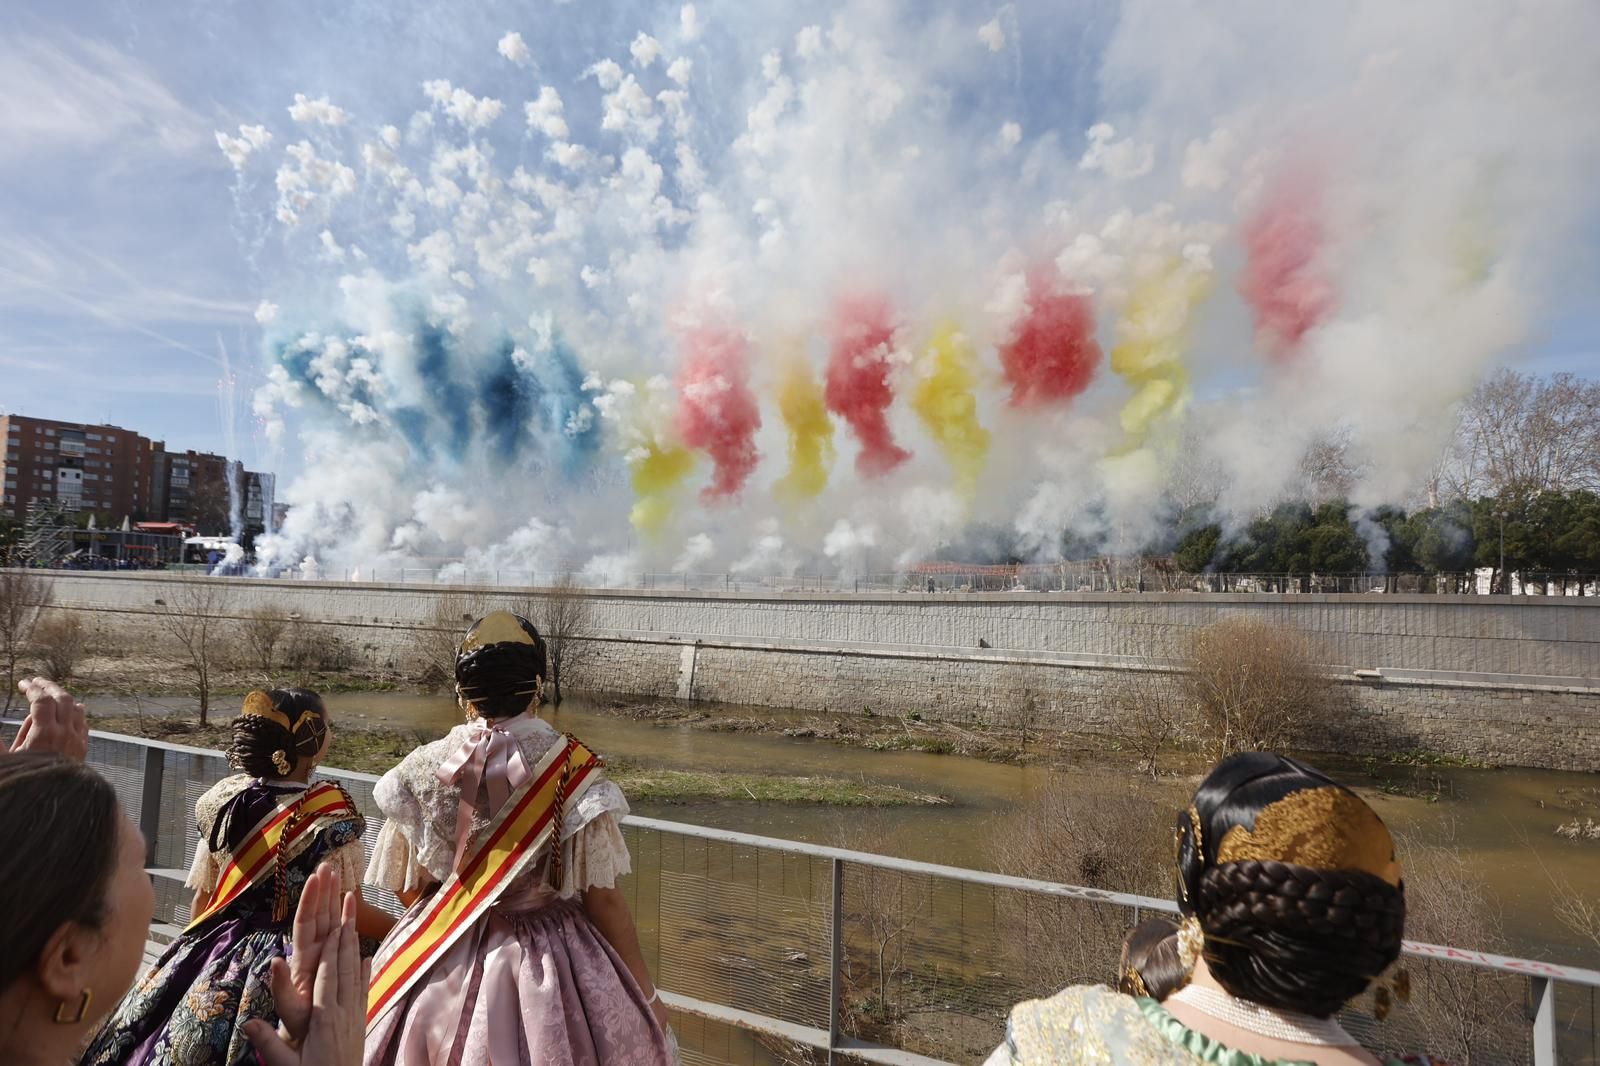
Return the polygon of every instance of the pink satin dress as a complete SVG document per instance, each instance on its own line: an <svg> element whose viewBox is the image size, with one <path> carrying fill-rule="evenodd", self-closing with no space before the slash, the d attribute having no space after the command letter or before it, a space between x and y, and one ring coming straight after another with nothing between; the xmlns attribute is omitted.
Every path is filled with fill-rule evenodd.
<svg viewBox="0 0 1600 1066"><path fill-rule="evenodd" d="M516 880L483 918L458 938L398 1003L368 1029L364 1066L669 1066L677 1061L675 1042L658 1021L634 977L582 909L577 895L589 887L612 887L632 866L618 825L628 806L616 784L601 778L567 808L562 831L562 884L552 886L547 855ZM397 891L425 891L385 941L373 965L380 966L427 903L429 887L445 880L463 847L481 838L489 823L486 810L563 738L543 720L526 715L495 723L469 722L439 741L419 748L381 779L374 796L386 818L365 881ZM464 810L460 798L469 791L475 793Z"/></svg>

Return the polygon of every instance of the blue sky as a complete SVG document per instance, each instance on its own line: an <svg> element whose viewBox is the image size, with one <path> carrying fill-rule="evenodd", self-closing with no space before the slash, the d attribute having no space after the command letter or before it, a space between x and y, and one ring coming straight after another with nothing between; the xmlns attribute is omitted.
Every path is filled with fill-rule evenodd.
<svg viewBox="0 0 1600 1066"><path fill-rule="evenodd" d="M495 62L493 43L506 29L520 29L537 47L543 79L569 85L597 58L624 53L635 33L677 23L679 4L552 3L506 4L243 2L137 4L100 0L66 3L14 0L0 11L0 409L42 416L112 422L184 447L231 452L257 465L268 458L248 416L250 391L259 379L259 328L252 316L268 275L294 268L261 244L252 214L264 201L237 198L234 172L217 148L213 132L280 117L295 93L328 94L356 116L419 108L422 78L446 77L519 106L530 85L517 70ZM1096 108L1098 52L1114 22L1105 4L1023 5L1016 83L1018 113L1030 129L1057 125L1073 145ZM1539 340L1524 365L1541 372L1600 374L1600 309L1592 267L1536 330ZM706 20L726 33L715 46L737 49L742 5L704 3ZM292 473L300 463L292 445L273 461L281 473ZM225 388L224 365L232 366L236 387Z"/></svg>

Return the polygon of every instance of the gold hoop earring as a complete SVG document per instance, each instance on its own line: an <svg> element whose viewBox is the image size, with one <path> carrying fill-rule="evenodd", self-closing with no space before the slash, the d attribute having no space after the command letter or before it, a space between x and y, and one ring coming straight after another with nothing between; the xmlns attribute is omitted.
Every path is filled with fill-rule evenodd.
<svg viewBox="0 0 1600 1066"><path fill-rule="evenodd" d="M66 1017L65 1013L69 1005L67 1001L60 1002L54 1016L54 1020L57 1024L68 1025L75 1025L81 1023L86 1016L92 1001L92 990L87 988L82 991L75 1016Z"/></svg>

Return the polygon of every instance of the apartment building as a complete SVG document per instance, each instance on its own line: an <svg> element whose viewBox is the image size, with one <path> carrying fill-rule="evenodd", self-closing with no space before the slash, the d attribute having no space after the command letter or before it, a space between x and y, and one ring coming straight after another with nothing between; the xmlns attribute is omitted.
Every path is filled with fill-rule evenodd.
<svg viewBox="0 0 1600 1066"><path fill-rule="evenodd" d="M90 510L118 515L141 515L149 512L149 441L138 434L115 426L77 424L15 415L0 415L0 439L4 440L4 475L0 509L22 519L34 502L60 502L70 511Z"/></svg>
<svg viewBox="0 0 1600 1066"><path fill-rule="evenodd" d="M71 512L93 511L120 520L176 522L210 534L228 532L231 522L230 480L236 479L244 529L263 530L274 508L274 475L243 470L242 464L210 453L168 451L164 443L118 427L72 423L14 415L0 415L0 439L4 440L4 474L0 510L22 520L35 503L58 503Z"/></svg>

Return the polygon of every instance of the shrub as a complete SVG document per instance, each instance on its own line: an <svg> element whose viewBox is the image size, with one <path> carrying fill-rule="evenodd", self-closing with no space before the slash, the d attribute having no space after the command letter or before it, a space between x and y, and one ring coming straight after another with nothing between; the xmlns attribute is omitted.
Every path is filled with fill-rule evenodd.
<svg viewBox="0 0 1600 1066"><path fill-rule="evenodd" d="M1288 628L1247 619L1229 619L1201 628L1188 639L1182 658L1182 690L1195 720L1197 738L1204 752L1218 759L1239 751L1278 750L1303 742L1308 725L1326 716L1335 706L1333 681L1317 666L1310 646L1303 634Z"/></svg>
<svg viewBox="0 0 1600 1066"><path fill-rule="evenodd" d="M63 685L71 681L88 650L89 637L80 615L70 612L58 612L39 623L33 634L35 657L46 676Z"/></svg>

